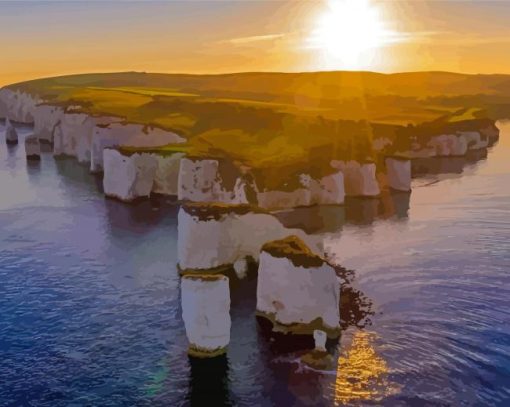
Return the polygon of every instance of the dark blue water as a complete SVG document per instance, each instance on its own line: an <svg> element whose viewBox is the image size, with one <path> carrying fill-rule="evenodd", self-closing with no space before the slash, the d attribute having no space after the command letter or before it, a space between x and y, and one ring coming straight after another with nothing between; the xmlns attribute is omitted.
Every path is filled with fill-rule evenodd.
<svg viewBox="0 0 510 407"><path fill-rule="evenodd" d="M104 199L99 180L72 159L56 159L46 152L40 164L26 164L23 145L10 149L0 139L0 405L13 406L237 405L241 406L360 405L510 405L510 160L510 125L503 128L501 141L484 155L453 161L438 160L422 164L421 172L430 174L416 179L412 196L398 194L379 201L351 203L339 212L328 213L329 222L313 231L322 234L331 257L356 272L350 293L360 308L349 321L334 354L339 366L331 372L318 373L300 366L295 353L283 351L264 335L254 318L254 280L243 281L232 290L232 339L227 356L210 361L189 360L180 309L177 249L176 206L163 198L130 206ZM356 317L372 310L371 324L360 329L352 325L366 325L366 319Z"/></svg>

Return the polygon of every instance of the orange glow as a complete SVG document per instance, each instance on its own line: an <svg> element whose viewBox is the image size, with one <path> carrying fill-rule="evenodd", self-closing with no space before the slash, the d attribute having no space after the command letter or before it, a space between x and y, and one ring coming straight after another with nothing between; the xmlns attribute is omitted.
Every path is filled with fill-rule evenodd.
<svg viewBox="0 0 510 407"><path fill-rule="evenodd" d="M364 331L357 331L354 335L351 343L348 349L339 356L336 381L335 386L335 404L340 405L348 403L363 401L377 401L385 397L398 392L397 386L389 382L387 378L389 370L385 361L376 353L373 343L375 339L375 334Z"/></svg>

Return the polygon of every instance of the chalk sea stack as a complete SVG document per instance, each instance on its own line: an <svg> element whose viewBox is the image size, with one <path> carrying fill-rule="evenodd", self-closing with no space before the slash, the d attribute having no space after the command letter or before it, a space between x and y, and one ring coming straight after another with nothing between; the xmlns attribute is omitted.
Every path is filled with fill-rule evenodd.
<svg viewBox="0 0 510 407"><path fill-rule="evenodd" d="M313 252L308 247L299 237L291 235L283 239L269 242L264 245L260 254L259 263L257 293L257 315L271 321L275 332L310 335L317 329L324 331L328 336L333 338L338 337L340 330L339 304L340 290L339 283L334 270L324 259Z"/></svg>
<svg viewBox="0 0 510 407"><path fill-rule="evenodd" d="M25 151L27 159L28 160L40 160L41 148L39 140L35 135L31 135L25 138Z"/></svg>
<svg viewBox="0 0 510 407"><path fill-rule="evenodd" d="M8 118L6 118L5 125L5 135L6 143L11 145L15 145L18 144L18 135L16 130Z"/></svg>
<svg viewBox="0 0 510 407"><path fill-rule="evenodd" d="M224 353L230 340L230 329L231 325L229 280L226 276L219 274L187 274L182 276L181 289L182 317L184 321L187 337L189 341L189 355L197 357L214 357Z"/></svg>

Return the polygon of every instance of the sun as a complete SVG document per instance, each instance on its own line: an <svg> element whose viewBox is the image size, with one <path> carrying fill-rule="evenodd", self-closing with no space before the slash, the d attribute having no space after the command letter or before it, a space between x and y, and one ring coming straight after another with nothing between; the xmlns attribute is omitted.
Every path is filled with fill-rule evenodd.
<svg viewBox="0 0 510 407"><path fill-rule="evenodd" d="M307 41L310 48L319 50L322 58L323 65L346 69L357 69L364 68L370 60L373 52L389 43L396 42L396 33L387 28L379 7L367 0L329 0L327 10L316 20L315 27Z"/></svg>

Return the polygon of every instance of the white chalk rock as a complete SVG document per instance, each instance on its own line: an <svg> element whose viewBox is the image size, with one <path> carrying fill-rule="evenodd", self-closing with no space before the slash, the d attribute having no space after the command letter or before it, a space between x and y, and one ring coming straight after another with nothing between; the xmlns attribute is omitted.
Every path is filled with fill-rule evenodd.
<svg viewBox="0 0 510 407"><path fill-rule="evenodd" d="M428 147L432 148L435 152L435 156L443 157L448 156L462 156L466 154L467 150L467 141L465 136L461 135L447 134L435 136L428 142Z"/></svg>
<svg viewBox="0 0 510 407"><path fill-rule="evenodd" d="M374 197L380 195L380 189L376 177L376 167L375 163L360 163L352 160L347 162L335 160L332 160L331 166L343 172L345 189L345 194L349 196L366 197Z"/></svg>
<svg viewBox="0 0 510 407"><path fill-rule="evenodd" d="M34 113L34 135L40 139L52 143L53 139L54 132L56 127L59 123L64 114L64 110L60 107L43 104L36 106Z"/></svg>
<svg viewBox="0 0 510 407"><path fill-rule="evenodd" d="M54 133L54 146L53 151L55 155L64 155L73 156L77 158L79 162L87 163L91 161L92 135L94 129L96 125L101 124L105 125L120 120L119 118L109 117L93 117L85 113L75 112L66 112L61 117L60 121L55 128Z"/></svg>
<svg viewBox="0 0 510 407"><path fill-rule="evenodd" d="M385 137L374 138L372 144L375 151L381 151L385 149L387 145L388 146L391 146L392 144L391 140Z"/></svg>
<svg viewBox="0 0 510 407"><path fill-rule="evenodd" d="M40 159L41 152L40 143L38 137L34 135L32 135L25 138L25 151L27 159L31 159L36 160Z"/></svg>
<svg viewBox="0 0 510 407"><path fill-rule="evenodd" d="M323 177L319 180L310 179L309 187L311 192L311 204L328 205L339 205L343 204L345 199L344 180L343 172L337 172Z"/></svg>
<svg viewBox="0 0 510 407"><path fill-rule="evenodd" d="M36 96L30 94L19 90L15 90L8 88L2 88L0 91L0 116L4 117L16 122L30 124L34 122L34 112L36 105L42 102L42 100Z"/></svg>
<svg viewBox="0 0 510 407"><path fill-rule="evenodd" d="M209 215L209 209L205 208L192 212L192 209L187 207L181 207L178 214L178 244L179 264L182 269L209 269L231 264L238 260L239 246L241 242L235 241L234 230L234 224L237 219L233 213L222 213Z"/></svg>
<svg viewBox="0 0 510 407"><path fill-rule="evenodd" d="M152 192L168 195L177 196L178 190L178 180L179 176L180 160L184 157L184 153L174 153L176 154L161 156L163 155L154 154L157 164Z"/></svg>
<svg viewBox="0 0 510 407"><path fill-rule="evenodd" d="M137 153L127 156L114 149L105 149L103 158L105 167L103 182L104 192L106 196L113 197L128 202L141 197L149 197L153 187L155 175L157 167L157 160L153 155L144 153L141 154Z"/></svg>
<svg viewBox="0 0 510 407"><path fill-rule="evenodd" d="M322 241L320 237L307 235L303 231L296 229L286 229L273 215L249 212L249 208L235 207L216 207L212 205L203 205L195 204L181 207L178 214L178 254L180 267L186 270L209 269L223 266L234 265L238 260L250 257L257 260L262 246L268 241L280 239L291 234L297 235L308 244L313 251L319 254L323 253Z"/></svg>
<svg viewBox="0 0 510 407"><path fill-rule="evenodd" d="M264 245L260 258L258 273L257 296L257 310L258 314L272 321L274 330L294 333L311 334L316 328L326 332L332 337L338 336L340 331L339 301L340 293L340 287L334 269L318 257L310 253L302 242L291 236L283 240Z"/></svg>
<svg viewBox="0 0 510 407"><path fill-rule="evenodd" d="M190 344L189 353L194 356L203 357L212 357L224 352L230 340L230 330L231 329L229 279L222 275L184 275L181 280L181 293L182 315L188 340Z"/></svg>
<svg viewBox="0 0 510 407"><path fill-rule="evenodd" d="M16 130L14 126L13 126L8 118L6 118L5 125L5 137L6 143L11 144L17 144L18 142L18 135Z"/></svg>
<svg viewBox="0 0 510 407"><path fill-rule="evenodd" d="M396 157L388 157L385 161L387 170L387 174L388 186L393 189L399 191L404 191L406 192L411 191L411 164L410 160Z"/></svg>
<svg viewBox="0 0 510 407"><path fill-rule="evenodd" d="M482 138L482 135L477 131L467 131L463 132L459 132L459 135L465 137L468 147L469 150L476 150L486 148L488 145L488 139L486 138Z"/></svg>
<svg viewBox="0 0 510 407"><path fill-rule="evenodd" d="M325 332L321 330L314 330L313 333L314 340L315 346L315 350L321 352L326 352L326 348L327 336L326 332Z"/></svg>
<svg viewBox="0 0 510 407"><path fill-rule="evenodd" d="M233 267L236 274L239 279L242 279L246 278L248 271L248 262L246 258L240 258L234 262Z"/></svg>
<svg viewBox="0 0 510 407"><path fill-rule="evenodd" d="M122 123L111 123L106 125L102 124L96 125L92 132L91 153L91 166L90 168L92 172L99 172L103 170L103 149L110 147L126 146L137 147L159 147L170 144L182 143L186 140L175 133L151 127L144 126L140 124Z"/></svg>
<svg viewBox="0 0 510 407"><path fill-rule="evenodd" d="M180 160L180 165L178 187L178 199L183 201L200 202L217 202L231 204L244 204L248 203L244 182L238 176L231 188L226 185L220 174L219 167L220 164L218 160L208 159L196 159L184 158Z"/></svg>

